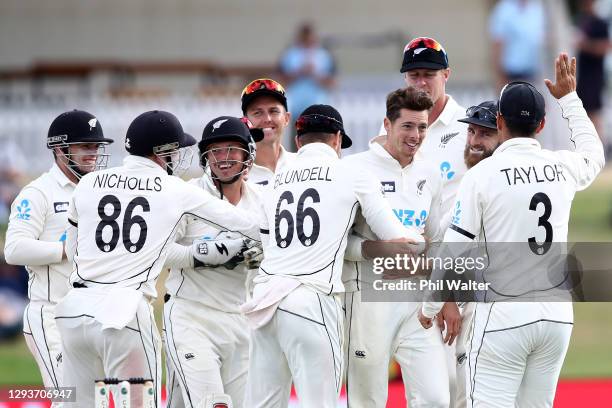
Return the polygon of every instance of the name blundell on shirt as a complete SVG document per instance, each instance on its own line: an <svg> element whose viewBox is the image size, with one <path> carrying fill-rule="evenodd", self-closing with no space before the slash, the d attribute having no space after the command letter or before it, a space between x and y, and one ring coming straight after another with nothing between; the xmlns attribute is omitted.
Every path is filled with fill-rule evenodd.
<svg viewBox="0 0 612 408"><path fill-rule="evenodd" d="M296 169L285 172L278 173L275 177L274 188L287 184L309 181L332 181L329 175L330 168L327 166L317 166L310 168Z"/></svg>
<svg viewBox="0 0 612 408"><path fill-rule="evenodd" d="M545 164L547 165L536 167L537 166L521 167L515 167L500 169L500 170L505 176L505 178L509 186L520 184L527 184L549 182L567 181L563 173L562 165L554 164L555 165Z"/></svg>
<svg viewBox="0 0 612 408"><path fill-rule="evenodd" d="M131 177L112 173L110 174L97 174L93 184L93 188L100 188L104 189L108 188L115 189L123 189L143 191L154 191L158 192L162 190L161 178L157 176L153 178L145 177Z"/></svg>

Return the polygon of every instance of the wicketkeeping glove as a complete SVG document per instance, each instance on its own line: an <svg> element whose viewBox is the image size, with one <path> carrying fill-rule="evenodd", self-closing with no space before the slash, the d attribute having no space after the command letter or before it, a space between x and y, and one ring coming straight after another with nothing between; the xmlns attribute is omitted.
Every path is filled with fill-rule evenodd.
<svg viewBox="0 0 612 408"><path fill-rule="evenodd" d="M242 252L247 249L244 238L229 238L225 235L221 235L214 239L204 238L194 240L191 247L191 252L194 259L194 267L216 267L223 265L232 270L237 264L243 260Z"/></svg>
<svg viewBox="0 0 612 408"><path fill-rule="evenodd" d="M248 269L254 269L259 268L260 263L263 259L263 250L260 243L256 241L252 240L247 240L246 244L247 248L242 254L244 258L244 263Z"/></svg>

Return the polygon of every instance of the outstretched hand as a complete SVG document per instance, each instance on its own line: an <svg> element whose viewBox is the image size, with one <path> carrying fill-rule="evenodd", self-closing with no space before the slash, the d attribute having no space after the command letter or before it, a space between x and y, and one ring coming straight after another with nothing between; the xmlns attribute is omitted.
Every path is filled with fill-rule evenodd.
<svg viewBox="0 0 612 408"><path fill-rule="evenodd" d="M552 83L549 79L545 79L544 81L551 94L557 99L559 99L568 94L576 90L576 60L575 56L570 59L567 53L562 53L555 59L555 83Z"/></svg>

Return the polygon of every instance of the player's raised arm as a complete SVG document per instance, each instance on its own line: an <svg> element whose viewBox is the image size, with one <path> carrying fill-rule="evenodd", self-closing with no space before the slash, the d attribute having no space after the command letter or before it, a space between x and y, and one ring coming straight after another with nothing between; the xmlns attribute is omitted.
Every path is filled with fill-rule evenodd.
<svg viewBox="0 0 612 408"><path fill-rule="evenodd" d="M575 147L575 152L562 151L558 153L575 178L579 190L586 188L595 178L605 164L603 145L592 122L588 117L576 92L576 61L575 57L570 58L566 53L561 53L555 61L555 83L545 78L545 83L551 94L557 99L562 111L563 117L567 119L571 134L570 138Z"/></svg>

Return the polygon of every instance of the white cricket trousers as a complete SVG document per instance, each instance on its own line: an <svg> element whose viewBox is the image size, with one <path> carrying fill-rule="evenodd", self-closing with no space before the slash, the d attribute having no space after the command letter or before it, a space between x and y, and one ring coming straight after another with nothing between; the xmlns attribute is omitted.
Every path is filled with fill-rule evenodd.
<svg viewBox="0 0 612 408"><path fill-rule="evenodd" d="M426 330L420 325L417 314L422 302L362 302L361 291L345 293L346 365L347 376L346 383L348 408L384 408L387 402L388 390L388 368L392 357L400 364L405 387L406 397L409 408L434 407L449 407L449 386L447 362L440 331L436 327Z"/></svg>
<svg viewBox="0 0 612 408"><path fill-rule="evenodd" d="M249 331L246 320L241 314L225 312L206 306L201 303L175 297L171 297L164 305L164 336L166 349L168 404L169 408L189 407L198 408L208 394L226 394L231 397L234 408L244 408L244 399L247 376L249 347Z"/></svg>
<svg viewBox="0 0 612 408"><path fill-rule="evenodd" d="M62 339L64 358L64 386L76 386L76 403L66 403L65 406L88 408L94 407L94 381L106 378L126 379L139 377L153 379L156 388L155 401L156 407L161 407L161 340L154 318L152 305L143 297L139 303L135 317L122 329L102 328L102 324L87 315L57 316L56 321ZM131 406L136 407L142 406L142 393L134 390L131 394Z"/></svg>
<svg viewBox="0 0 612 408"><path fill-rule="evenodd" d="M44 386L47 387L62 387L63 358L60 334L55 321L55 305L49 302L37 301L31 301L25 309L23 320L23 331L27 346L34 357L42 377ZM54 403L52 407L61 407L62 403Z"/></svg>
<svg viewBox="0 0 612 408"><path fill-rule="evenodd" d="M288 407L292 378L301 408L337 408L341 384L343 364L342 352L343 332L343 317L340 299L335 295L325 295L303 285L297 288L283 299L271 320L264 326L251 332L246 401L245 406L249 408L283 408Z"/></svg>
<svg viewBox="0 0 612 408"><path fill-rule="evenodd" d="M501 329L486 329L492 323L487 317L491 305L478 304L475 310L471 337L467 346L469 357L468 365L467 404L469 408L512 408L516 407L529 408L552 407L558 379L569 344L573 324L549 320L540 320L527 324Z"/></svg>

